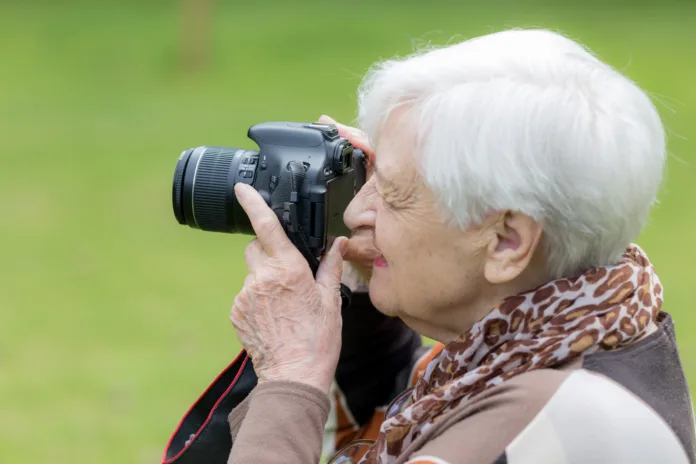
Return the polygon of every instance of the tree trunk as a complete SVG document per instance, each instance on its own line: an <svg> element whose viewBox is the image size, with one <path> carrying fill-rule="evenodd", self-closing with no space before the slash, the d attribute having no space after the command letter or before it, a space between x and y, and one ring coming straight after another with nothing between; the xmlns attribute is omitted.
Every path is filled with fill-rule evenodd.
<svg viewBox="0 0 696 464"><path fill-rule="evenodd" d="M203 68L207 63L209 56L210 39L212 31L211 16L212 4L212 0L181 0L181 61L182 65L185 70L195 70Z"/></svg>

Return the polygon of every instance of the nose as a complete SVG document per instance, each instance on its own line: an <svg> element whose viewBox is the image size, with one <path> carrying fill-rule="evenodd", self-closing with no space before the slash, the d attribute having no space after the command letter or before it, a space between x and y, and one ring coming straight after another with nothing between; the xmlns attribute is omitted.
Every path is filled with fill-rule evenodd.
<svg viewBox="0 0 696 464"><path fill-rule="evenodd" d="M376 192L374 186L374 181L371 177L363 186L350 203L344 212L344 222L348 228L352 231L363 229L373 229L375 225L376 212L374 208L374 203Z"/></svg>

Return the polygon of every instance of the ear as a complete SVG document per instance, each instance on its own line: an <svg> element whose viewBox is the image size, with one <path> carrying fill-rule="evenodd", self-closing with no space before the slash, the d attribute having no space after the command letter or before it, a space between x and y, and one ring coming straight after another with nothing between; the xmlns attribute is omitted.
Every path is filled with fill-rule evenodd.
<svg viewBox="0 0 696 464"><path fill-rule="evenodd" d="M506 211L497 216L489 230L491 239L488 244L486 261L484 269L484 275L487 281L493 284L501 284L509 282L520 276L528 267L538 247L541 240L543 229L540 223L520 212Z"/></svg>

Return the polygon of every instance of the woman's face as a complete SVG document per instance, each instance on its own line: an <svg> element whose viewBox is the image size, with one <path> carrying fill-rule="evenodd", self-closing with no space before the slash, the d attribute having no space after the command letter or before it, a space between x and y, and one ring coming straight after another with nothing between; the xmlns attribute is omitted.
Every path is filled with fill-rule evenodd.
<svg viewBox="0 0 696 464"><path fill-rule="evenodd" d="M431 337L449 326L455 333L463 326L470 326L483 315L473 311L454 317L453 309L468 307L484 296L487 288L483 273L485 259L486 235L482 229L471 228L466 231L445 224L432 193L426 186L418 172L413 151L414 141L407 131L386 130L382 135L375 151L376 158L367 182L345 211L344 220L353 233L351 248L362 251L362 256L356 250L353 261L360 262L368 274L371 266L370 297L376 308L387 315L397 316L419 333Z"/></svg>

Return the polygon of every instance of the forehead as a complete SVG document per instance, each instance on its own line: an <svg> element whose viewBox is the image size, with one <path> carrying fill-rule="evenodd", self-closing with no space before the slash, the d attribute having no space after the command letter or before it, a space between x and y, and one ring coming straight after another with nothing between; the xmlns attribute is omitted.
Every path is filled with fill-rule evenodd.
<svg viewBox="0 0 696 464"><path fill-rule="evenodd" d="M405 125L401 125L402 130L398 127L391 127L387 126L380 136L375 152L375 157L373 165L373 170L378 181L398 184L402 182L412 182L417 172L415 155L414 150L414 142L415 138L412 131L408 129Z"/></svg>

